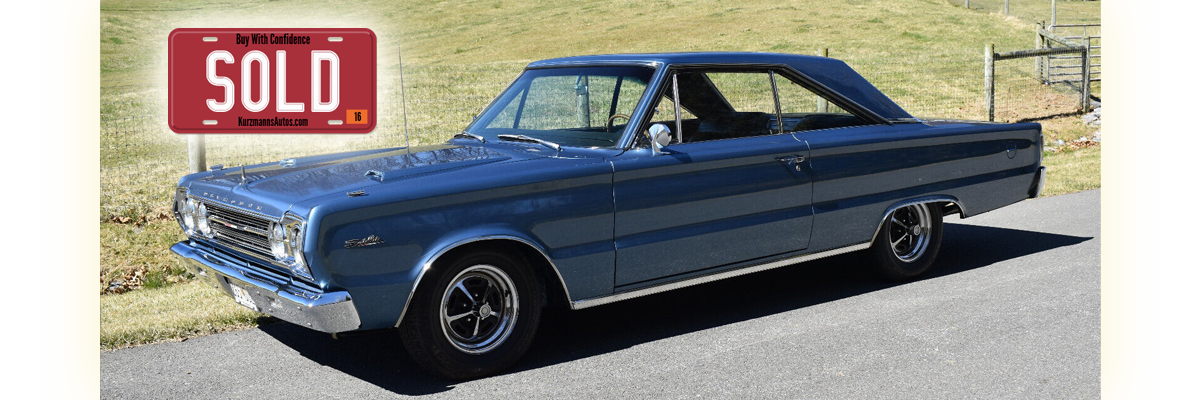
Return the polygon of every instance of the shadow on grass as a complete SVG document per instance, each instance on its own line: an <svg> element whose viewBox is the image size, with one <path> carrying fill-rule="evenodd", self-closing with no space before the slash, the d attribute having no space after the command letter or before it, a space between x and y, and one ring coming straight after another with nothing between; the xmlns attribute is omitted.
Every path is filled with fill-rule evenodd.
<svg viewBox="0 0 1200 400"><path fill-rule="evenodd" d="M532 348L509 373L524 371L595 356L662 339L865 294L903 284L872 279L858 254L849 254L802 264L577 311L547 310ZM398 394L415 395L436 393L451 390L455 382L443 380L421 370L406 354L397 334L393 330L334 339L328 335L285 323L260 327L267 333L311 360ZM1093 238L972 225L946 224L943 245L934 268L924 279L934 279L1061 247L1079 244Z"/></svg>
<svg viewBox="0 0 1200 400"><path fill-rule="evenodd" d="M1081 116L1085 114L1085 112L1077 110L1073 111L1060 113L1042 116L1026 118L1020 119L1013 122L1015 123L1023 123L1044 121L1062 117Z"/></svg>

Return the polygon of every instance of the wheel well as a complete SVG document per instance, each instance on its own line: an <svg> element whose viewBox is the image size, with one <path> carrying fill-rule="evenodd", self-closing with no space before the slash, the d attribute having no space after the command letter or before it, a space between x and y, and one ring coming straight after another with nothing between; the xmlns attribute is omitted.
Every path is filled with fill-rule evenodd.
<svg viewBox="0 0 1200 400"><path fill-rule="evenodd" d="M903 202L898 205L926 204L930 204L939 209L942 213L943 218L948 215L958 213L962 219L965 214L961 206L957 203L948 199L944 200L938 199L930 199L924 201L918 200L910 202ZM886 219L893 209L899 207L893 206L884 215L877 226L876 230L871 239L871 244L874 245L875 241L887 220Z"/></svg>
<svg viewBox="0 0 1200 400"><path fill-rule="evenodd" d="M946 201L937 202L941 207L943 217L948 215L955 214L959 214L960 218L964 218L961 207L957 203Z"/></svg>
<svg viewBox="0 0 1200 400"><path fill-rule="evenodd" d="M543 303L549 306L569 306L569 299L565 291L565 285L546 256L538 249L526 243L512 239L502 238L496 238L476 241L460 245L443 254L435 260L433 268L440 268L443 264L476 251L489 250L505 252L519 255L531 266L542 282L546 299Z"/></svg>

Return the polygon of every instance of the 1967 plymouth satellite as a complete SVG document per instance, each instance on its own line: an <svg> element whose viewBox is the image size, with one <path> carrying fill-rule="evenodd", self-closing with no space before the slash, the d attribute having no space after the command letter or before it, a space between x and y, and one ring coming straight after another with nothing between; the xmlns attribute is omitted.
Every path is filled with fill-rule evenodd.
<svg viewBox="0 0 1200 400"><path fill-rule="evenodd" d="M438 374L459 379L490 374L514 364L532 342L543 306L590 307L848 252L862 251L885 279L912 279L930 268L940 248L944 215L968 217L1039 195L1043 182L1041 125L915 119L840 60L810 56L754 53L690 53L583 56L534 62L463 130L444 144L322 155L191 174L179 180L173 209L188 238L171 248L187 266L239 304L305 327L331 333L396 327L413 360Z"/></svg>

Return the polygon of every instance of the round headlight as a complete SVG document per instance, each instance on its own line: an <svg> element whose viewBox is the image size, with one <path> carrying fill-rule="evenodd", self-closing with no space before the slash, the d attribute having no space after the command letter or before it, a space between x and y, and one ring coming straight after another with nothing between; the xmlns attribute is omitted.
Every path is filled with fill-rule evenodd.
<svg viewBox="0 0 1200 400"><path fill-rule="evenodd" d="M203 235L210 238L214 237L210 226L208 218L208 212L204 203L200 203L196 209L196 223L198 231Z"/></svg>
<svg viewBox="0 0 1200 400"><path fill-rule="evenodd" d="M196 228L195 214L196 210L196 201L193 199L188 199L181 211L182 218L184 223L185 229L191 234Z"/></svg>
<svg viewBox="0 0 1200 400"><path fill-rule="evenodd" d="M273 223L271 226L271 231L269 235L269 240L272 253L277 260L281 260L288 256L285 246L285 228L282 224Z"/></svg>
<svg viewBox="0 0 1200 400"><path fill-rule="evenodd" d="M307 265L303 255L304 237L303 224L297 224L291 228L288 240L290 249L290 254L292 261L291 269L296 276L307 279L312 280L312 274Z"/></svg>
<svg viewBox="0 0 1200 400"><path fill-rule="evenodd" d="M290 234L291 233L288 237L288 244L291 251L291 255L294 257L302 252L300 238L302 234L299 225L291 228Z"/></svg>
<svg viewBox="0 0 1200 400"><path fill-rule="evenodd" d="M179 191L181 192L177 192L175 199L174 209L176 213L177 221L181 226L185 230L186 230L184 209L186 209L186 192Z"/></svg>

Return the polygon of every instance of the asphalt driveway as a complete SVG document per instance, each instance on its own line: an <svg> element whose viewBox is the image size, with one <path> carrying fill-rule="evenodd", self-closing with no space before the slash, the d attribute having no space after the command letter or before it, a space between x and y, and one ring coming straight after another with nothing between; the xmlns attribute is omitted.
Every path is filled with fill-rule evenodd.
<svg viewBox="0 0 1200 400"><path fill-rule="evenodd" d="M503 375L467 382L446 382L421 371L408 357L394 332L339 339L285 323L273 323L254 329L102 353L101 358L101 397L110 398L380 398L422 396L464 399L487 397L520 398L584 398L589 397L686 398L1100 398L1100 190L1031 200L968 219L947 218L944 242L934 273L923 280L902 284L880 282L865 276L855 255L847 255L579 311L549 312L528 355L512 370Z"/></svg>

